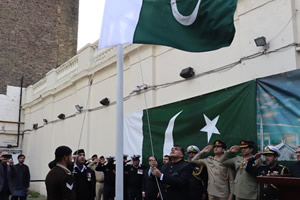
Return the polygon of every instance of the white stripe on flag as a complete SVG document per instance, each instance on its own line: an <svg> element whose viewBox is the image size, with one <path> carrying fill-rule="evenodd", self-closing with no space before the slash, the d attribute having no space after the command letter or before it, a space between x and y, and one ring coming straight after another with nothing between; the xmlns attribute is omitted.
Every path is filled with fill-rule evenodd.
<svg viewBox="0 0 300 200"><path fill-rule="evenodd" d="M106 0L104 10L103 19L98 49L100 49L120 44L127 44L133 42L134 33L138 22L143 0Z"/></svg>
<svg viewBox="0 0 300 200"><path fill-rule="evenodd" d="M124 121L124 154L127 154L128 156L137 155L137 154L142 156L143 138L143 123L142 119L143 115L143 111L139 112L131 113L125 116ZM142 157L141 160L142 162Z"/></svg>

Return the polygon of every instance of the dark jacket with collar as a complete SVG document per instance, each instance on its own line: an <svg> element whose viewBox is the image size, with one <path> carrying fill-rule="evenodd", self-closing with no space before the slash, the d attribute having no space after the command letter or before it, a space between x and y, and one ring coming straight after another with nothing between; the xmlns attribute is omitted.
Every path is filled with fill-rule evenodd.
<svg viewBox="0 0 300 200"><path fill-rule="evenodd" d="M157 198L157 195L159 192L157 184L155 177L151 172L149 173L150 169L152 171L149 166L145 171L144 174L143 178L142 191L145 192L145 199L148 200L155 200L160 198ZM158 183L160 184L159 178L157 178Z"/></svg>
<svg viewBox="0 0 300 200"><path fill-rule="evenodd" d="M89 168L84 166L85 168L86 169L81 172L76 166L75 164L74 168L74 172L73 170L74 176L75 188L76 200L94 200L95 194L95 186L96 182L95 173L92 169Z"/></svg>
<svg viewBox="0 0 300 200"><path fill-rule="evenodd" d="M267 166L265 165L255 166L255 158L251 157L248 161L246 169L247 172L256 177L257 176L264 176L279 175L288 174L289 172L287 168L281 165L277 164L271 169ZM278 197L278 189L275 185L271 184L260 184L260 190L259 199L262 200L276 200Z"/></svg>
<svg viewBox="0 0 300 200"><path fill-rule="evenodd" d="M16 175L19 176L18 172L19 173L21 170L22 174L22 184L24 188L29 188L30 184L30 172L28 166L24 164L20 165L21 164L17 164L15 165Z"/></svg>
<svg viewBox="0 0 300 200"><path fill-rule="evenodd" d="M8 188L10 193L12 193L13 192L16 181L16 174L14 166L7 165L7 180L6 184L8 184ZM1 161L0 162L0 192L2 191L5 184L4 179L4 169L3 169L4 167Z"/></svg>
<svg viewBox="0 0 300 200"><path fill-rule="evenodd" d="M125 172L127 176L127 185L129 189L138 189L142 190L142 186L143 178L144 171L146 167L142 165L140 165L136 167L135 166L131 164L132 165L127 165L125 168Z"/></svg>
<svg viewBox="0 0 300 200"><path fill-rule="evenodd" d="M189 199L189 183L193 168L191 164L188 163L183 160L180 161L176 163L169 163L163 166L161 172L163 173L162 184L162 191L163 199L166 200L178 200Z"/></svg>

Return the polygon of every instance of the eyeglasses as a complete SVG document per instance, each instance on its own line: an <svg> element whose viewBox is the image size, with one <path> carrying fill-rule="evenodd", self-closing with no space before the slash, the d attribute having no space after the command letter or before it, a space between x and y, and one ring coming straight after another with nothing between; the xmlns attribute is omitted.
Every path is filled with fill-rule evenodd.
<svg viewBox="0 0 300 200"><path fill-rule="evenodd" d="M300 151L297 151L296 154L300 154Z"/></svg>

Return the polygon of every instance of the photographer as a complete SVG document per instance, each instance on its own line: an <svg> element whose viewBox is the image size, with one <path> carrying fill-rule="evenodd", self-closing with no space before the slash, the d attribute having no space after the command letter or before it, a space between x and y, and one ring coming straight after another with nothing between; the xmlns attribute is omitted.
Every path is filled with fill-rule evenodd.
<svg viewBox="0 0 300 200"><path fill-rule="evenodd" d="M7 200L9 199L9 195L12 194L14 188L15 178L15 171L14 164L12 160L12 155L7 153L8 152L2 152L0 155L0 162L1 160L0 167L0 199L3 200Z"/></svg>

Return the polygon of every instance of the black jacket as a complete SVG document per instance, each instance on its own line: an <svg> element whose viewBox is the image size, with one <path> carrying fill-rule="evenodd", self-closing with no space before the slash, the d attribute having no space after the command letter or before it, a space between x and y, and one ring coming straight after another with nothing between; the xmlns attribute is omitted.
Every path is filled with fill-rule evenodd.
<svg viewBox="0 0 300 200"><path fill-rule="evenodd" d="M162 191L163 199L166 200L177 200L190 199L189 196L189 184L190 178L192 175L192 169L193 171L192 165L188 163L183 160L180 161L176 163L169 163L163 166L161 172L163 173L162 184Z"/></svg>
<svg viewBox="0 0 300 200"><path fill-rule="evenodd" d="M104 185L109 185L115 187L115 164L109 163L106 165L101 165L101 164L100 162L96 168L96 171L102 171L104 174Z"/></svg>
<svg viewBox="0 0 300 200"><path fill-rule="evenodd" d="M24 164L20 165L21 164L16 164L15 167L17 178L18 181L19 172L21 171L22 173L22 184L24 188L29 188L30 184L30 172L28 166ZM16 189L18 189L17 187ZM18 186L18 183L17 184Z"/></svg>
<svg viewBox="0 0 300 200"><path fill-rule="evenodd" d="M270 176L271 174L280 175L287 174L289 173L287 168L283 166L278 164L274 167L271 169L267 166L263 165L258 167L254 166L255 160L253 157L249 159L247 164L246 171L256 177L257 176ZM260 184L260 190L259 199L262 200L276 200L278 197L278 191L276 186L272 184Z"/></svg>
<svg viewBox="0 0 300 200"><path fill-rule="evenodd" d="M145 167L142 165L137 166L139 167L135 167L132 165L129 165L125 166L125 172L127 176L127 187L130 189L138 189L142 190L143 174L144 176Z"/></svg>
<svg viewBox="0 0 300 200"><path fill-rule="evenodd" d="M94 200L95 194L95 186L96 182L95 173L94 171L87 167L86 168L82 173L78 168L74 166L74 169L73 174L75 182L75 188L76 200Z"/></svg>
<svg viewBox="0 0 300 200"><path fill-rule="evenodd" d="M149 170L152 170L149 168L147 168L144 172L142 188L142 191L145 192L145 200L154 200L158 199L157 196L157 195L159 192L157 184L155 177L151 172L149 177ZM157 179L158 183L159 185L160 183L159 178Z"/></svg>

